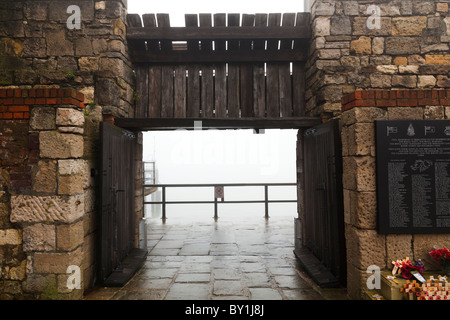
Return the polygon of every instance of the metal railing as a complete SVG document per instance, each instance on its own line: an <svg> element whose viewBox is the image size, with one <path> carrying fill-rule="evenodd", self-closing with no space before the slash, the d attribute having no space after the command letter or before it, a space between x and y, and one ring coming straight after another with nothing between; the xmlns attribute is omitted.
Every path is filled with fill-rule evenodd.
<svg viewBox="0 0 450 320"><path fill-rule="evenodd" d="M255 203L265 203L265 218L269 219L269 203L296 203L298 199L270 200L269 197L269 187L296 186L298 185L295 183L236 183L232 184L144 184L144 195L146 188L162 188L162 197L161 201L146 201L144 196L144 205L149 204L162 204L162 219L166 221L166 206L174 204L214 204L214 219L218 220L218 204L236 204L240 203L244 204ZM166 201L166 189L169 188L199 188L197 187L214 188L214 200L196 201ZM224 195L225 194L224 189L228 187L264 187L264 200L230 200L226 201Z"/></svg>

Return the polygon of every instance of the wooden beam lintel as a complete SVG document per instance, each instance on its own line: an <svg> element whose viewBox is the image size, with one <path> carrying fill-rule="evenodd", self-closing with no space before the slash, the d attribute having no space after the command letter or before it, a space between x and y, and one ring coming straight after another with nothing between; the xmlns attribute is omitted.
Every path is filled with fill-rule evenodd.
<svg viewBox="0 0 450 320"><path fill-rule="evenodd" d="M317 117L298 117L294 118L248 118L226 119L187 118L119 118L115 119L115 125L128 130L140 130L145 131L186 129L187 130L229 129L294 129L309 128L321 123L321 119Z"/></svg>

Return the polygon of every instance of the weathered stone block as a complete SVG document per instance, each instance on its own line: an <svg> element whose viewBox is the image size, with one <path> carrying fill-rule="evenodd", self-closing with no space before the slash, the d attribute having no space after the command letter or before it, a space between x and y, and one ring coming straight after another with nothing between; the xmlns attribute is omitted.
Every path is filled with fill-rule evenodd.
<svg viewBox="0 0 450 320"><path fill-rule="evenodd" d="M424 112L424 119L444 119L445 117L445 110L443 106L426 106Z"/></svg>
<svg viewBox="0 0 450 320"><path fill-rule="evenodd" d="M450 88L450 77L441 75L438 75L437 78L437 86L439 87L446 88Z"/></svg>
<svg viewBox="0 0 450 320"><path fill-rule="evenodd" d="M380 55L384 53L384 38L382 37L375 37L372 42L372 48L373 54L378 54Z"/></svg>
<svg viewBox="0 0 450 320"><path fill-rule="evenodd" d="M342 124L348 126L355 123L372 123L376 120L380 120L387 119L387 115L386 110L381 108L371 107L365 107L363 108L354 108L350 110L344 112L341 117L342 121Z"/></svg>
<svg viewBox="0 0 450 320"><path fill-rule="evenodd" d="M332 16L335 12L335 3L317 1L312 5L311 12L312 16Z"/></svg>
<svg viewBox="0 0 450 320"><path fill-rule="evenodd" d="M421 88L433 88L436 84L437 81L435 77L431 75L425 75L423 76L418 76L418 87Z"/></svg>
<svg viewBox="0 0 450 320"><path fill-rule="evenodd" d="M357 54L366 54L368 55L372 53L372 49L371 38L369 37L363 36L356 40L352 41L351 44L350 51L353 52Z"/></svg>
<svg viewBox="0 0 450 320"><path fill-rule="evenodd" d="M398 67L395 65L380 65L376 67L377 71L382 73L385 74L396 74L398 71Z"/></svg>
<svg viewBox="0 0 450 320"><path fill-rule="evenodd" d="M58 108L56 114L56 125L61 126L82 126L84 125L85 119L83 113L79 110L78 110L71 108Z"/></svg>
<svg viewBox="0 0 450 320"><path fill-rule="evenodd" d="M402 74L418 74L419 72L419 66L415 65L400 65L399 68L399 72Z"/></svg>
<svg viewBox="0 0 450 320"><path fill-rule="evenodd" d="M65 253L35 253L34 256L33 271L36 273L47 273L66 274L68 267L72 265L81 266L82 258L82 250L83 249L79 248L74 251Z"/></svg>
<svg viewBox="0 0 450 320"><path fill-rule="evenodd" d="M357 123L349 127L348 134L349 143L348 148L349 155L363 156L364 155L374 155L375 149L374 151L375 140L374 125L371 123Z"/></svg>
<svg viewBox="0 0 450 320"><path fill-rule="evenodd" d="M392 78L392 86L397 87L416 88L417 86L417 76L413 75L414 76L394 75Z"/></svg>
<svg viewBox="0 0 450 320"><path fill-rule="evenodd" d="M34 223L45 222L49 223L56 222L69 223L78 219L83 216L84 210L84 195L62 196L40 196L18 195L11 197L11 222L24 223Z"/></svg>
<svg viewBox="0 0 450 320"><path fill-rule="evenodd" d="M413 12L414 14L423 15L433 14L435 10L435 2L433 1L414 1L413 4Z"/></svg>
<svg viewBox="0 0 450 320"><path fill-rule="evenodd" d="M427 64L435 64L450 65L450 54L437 54L433 55L429 54L430 55L425 55L425 59Z"/></svg>
<svg viewBox="0 0 450 320"><path fill-rule="evenodd" d="M377 225L376 217L377 203L376 192L360 192L345 190L346 192L345 194L347 203L346 212L346 217L345 221L350 224L358 228L363 229L375 229Z"/></svg>
<svg viewBox="0 0 450 320"><path fill-rule="evenodd" d="M412 246L411 247L412 239L412 235L396 235L392 234L386 236L386 245L387 265L392 268L391 261L395 261L401 257L413 257Z"/></svg>
<svg viewBox="0 0 450 320"><path fill-rule="evenodd" d="M3 245L20 245L22 242L22 232L16 229L6 229L4 230L0 230L0 246Z"/></svg>
<svg viewBox="0 0 450 320"><path fill-rule="evenodd" d="M402 36L421 35L423 29L427 28L427 17L423 16L414 16L410 17L400 17L392 19L392 36Z"/></svg>
<svg viewBox="0 0 450 320"><path fill-rule="evenodd" d="M56 128L55 121L55 109L51 107L35 107L31 109L30 120L30 125L32 129L37 130L51 130Z"/></svg>
<svg viewBox="0 0 450 320"><path fill-rule="evenodd" d="M74 46L72 42L66 39L66 35L65 31L54 31L46 33L47 45L47 56L74 56Z"/></svg>
<svg viewBox="0 0 450 320"><path fill-rule="evenodd" d="M56 230L57 248L59 250L70 251L74 249L83 243L84 236L83 219L73 224L63 225L58 225Z"/></svg>
<svg viewBox="0 0 450 320"><path fill-rule="evenodd" d="M34 192L43 193L56 193L56 161L39 161L33 173L32 184L32 188Z"/></svg>
<svg viewBox="0 0 450 320"><path fill-rule="evenodd" d="M348 227L346 230L346 234L347 252L348 262L353 265L362 270L366 270L370 265L376 265L381 268L385 268L386 264L385 241L385 236L377 234L376 230L365 230L352 227Z"/></svg>
<svg viewBox="0 0 450 320"><path fill-rule="evenodd" d="M83 188L84 182L83 175L70 175L66 176L60 175L58 178L58 194L62 195L66 195L77 194L83 192Z"/></svg>
<svg viewBox="0 0 450 320"><path fill-rule="evenodd" d="M25 38L23 44L23 49L22 56L25 58L44 58L47 56L46 51L46 43L45 38Z"/></svg>
<svg viewBox="0 0 450 320"><path fill-rule="evenodd" d="M331 31L331 25L330 18L328 18L320 17L314 20L312 32L314 37L321 36L326 36L330 35Z"/></svg>
<svg viewBox="0 0 450 320"><path fill-rule="evenodd" d="M420 53L419 38L413 37L388 37L385 41L385 50L386 54L393 55L403 55L407 54L409 55L416 54Z"/></svg>
<svg viewBox="0 0 450 320"><path fill-rule="evenodd" d="M331 17L331 27L330 31L331 35L351 35L352 31L352 25L349 17L347 16L335 16Z"/></svg>
<svg viewBox="0 0 450 320"><path fill-rule="evenodd" d="M343 184L344 188L351 190L358 191L376 191L376 183L375 160L371 157L364 156L362 157L343 157Z"/></svg>
<svg viewBox="0 0 450 320"><path fill-rule="evenodd" d="M55 226L43 223L38 223L23 227L23 249L25 252L36 251L50 251L55 250L56 246L56 239Z"/></svg>
<svg viewBox="0 0 450 320"><path fill-rule="evenodd" d="M392 28L391 25L391 17L380 17L380 29L374 26L368 27L367 25L368 21L368 17L355 17L353 21L353 35L378 36L386 36L391 35Z"/></svg>
<svg viewBox="0 0 450 320"><path fill-rule="evenodd" d="M388 110L388 120L419 120L423 119L423 109L418 107L389 107Z"/></svg>
<svg viewBox="0 0 450 320"><path fill-rule="evenodd" d="M388 75L371 74L370 76L371 86L374 88L390 88L392 84L392 76Z"/></svg>
<svg viewBox="0 0 450 320"><path fill-rule="evenodd" d="M40 156L43 158L59 159L74 158L78 158L82 157L83 153L83 138L81 135L69 134L64 134L54 131L44 131L39 133L40 151Z"/></svg>

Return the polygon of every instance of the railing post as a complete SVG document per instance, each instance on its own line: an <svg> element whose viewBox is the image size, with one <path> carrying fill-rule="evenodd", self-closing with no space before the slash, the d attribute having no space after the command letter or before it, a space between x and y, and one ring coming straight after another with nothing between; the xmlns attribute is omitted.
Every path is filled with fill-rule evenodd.
<svg viewBox="0 0 450 320"><path fill-rule="evenodd" d="M217 197L213 197L215 198L214 203L214 220L217 221L218 219L218 206Z"/></svg>
<svg viewBox="0 0 450 320"><path fill-rule="evenodd" d="M268 185L266 185L264 186L265 190L265 219L268 219L269 217L269 211L268 213L269 209L268 196Z"/></svg>
<svg viewBox="0 0 450 320"><path fill-rule="evenodd" d="M162 219L164 223L166 219L166 188L164 185L162 188Z"/></svg>

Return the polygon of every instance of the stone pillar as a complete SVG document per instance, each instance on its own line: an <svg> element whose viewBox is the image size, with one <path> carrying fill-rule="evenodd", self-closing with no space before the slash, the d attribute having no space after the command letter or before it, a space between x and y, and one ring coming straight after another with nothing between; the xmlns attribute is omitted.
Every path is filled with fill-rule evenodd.
<svg viewBox="0 0 450 320"><path fill-rule="evenodd" d="M406 257L427 258L426 250L436 244L443 244L448 237L434 235L430 236L412 235L378 235L376 231L376 193L374 121L378 119L424 119L428 117L447 118L446 102L430 98L420 101L413 95L430 90L444 89L450 87L448 72L450 71L449 61L450 23L448 2L439 0L376 1L354 0L311 0L312 39L307 67L307 80L306 102L308 115L321 116L324 121L331 118L340 118L342 127L343 159L343 171L346 236L348 263L348 291L351 298L360 299L366 286L367 267L374 264L384 268L389 267L390 259Z"/></svg>
<svg viewBox="0 0 450 320"><path fill-rule="evenodd" d="M134 116L134 78L132 65L129 59L126 38L126 0L100 0L23 1L5 0L0 3L0 119L1 158L0 185L0 298L79 298L83 290L91 287L95 278L97 201L96 190L98 183L98 157L99 123L105 118ZM82 290L69 290L65 284L67 266L62 261L81 267ZM68 28L69 17L76 12L68 12L69 5L79 7L79 28Z"/></svg>

